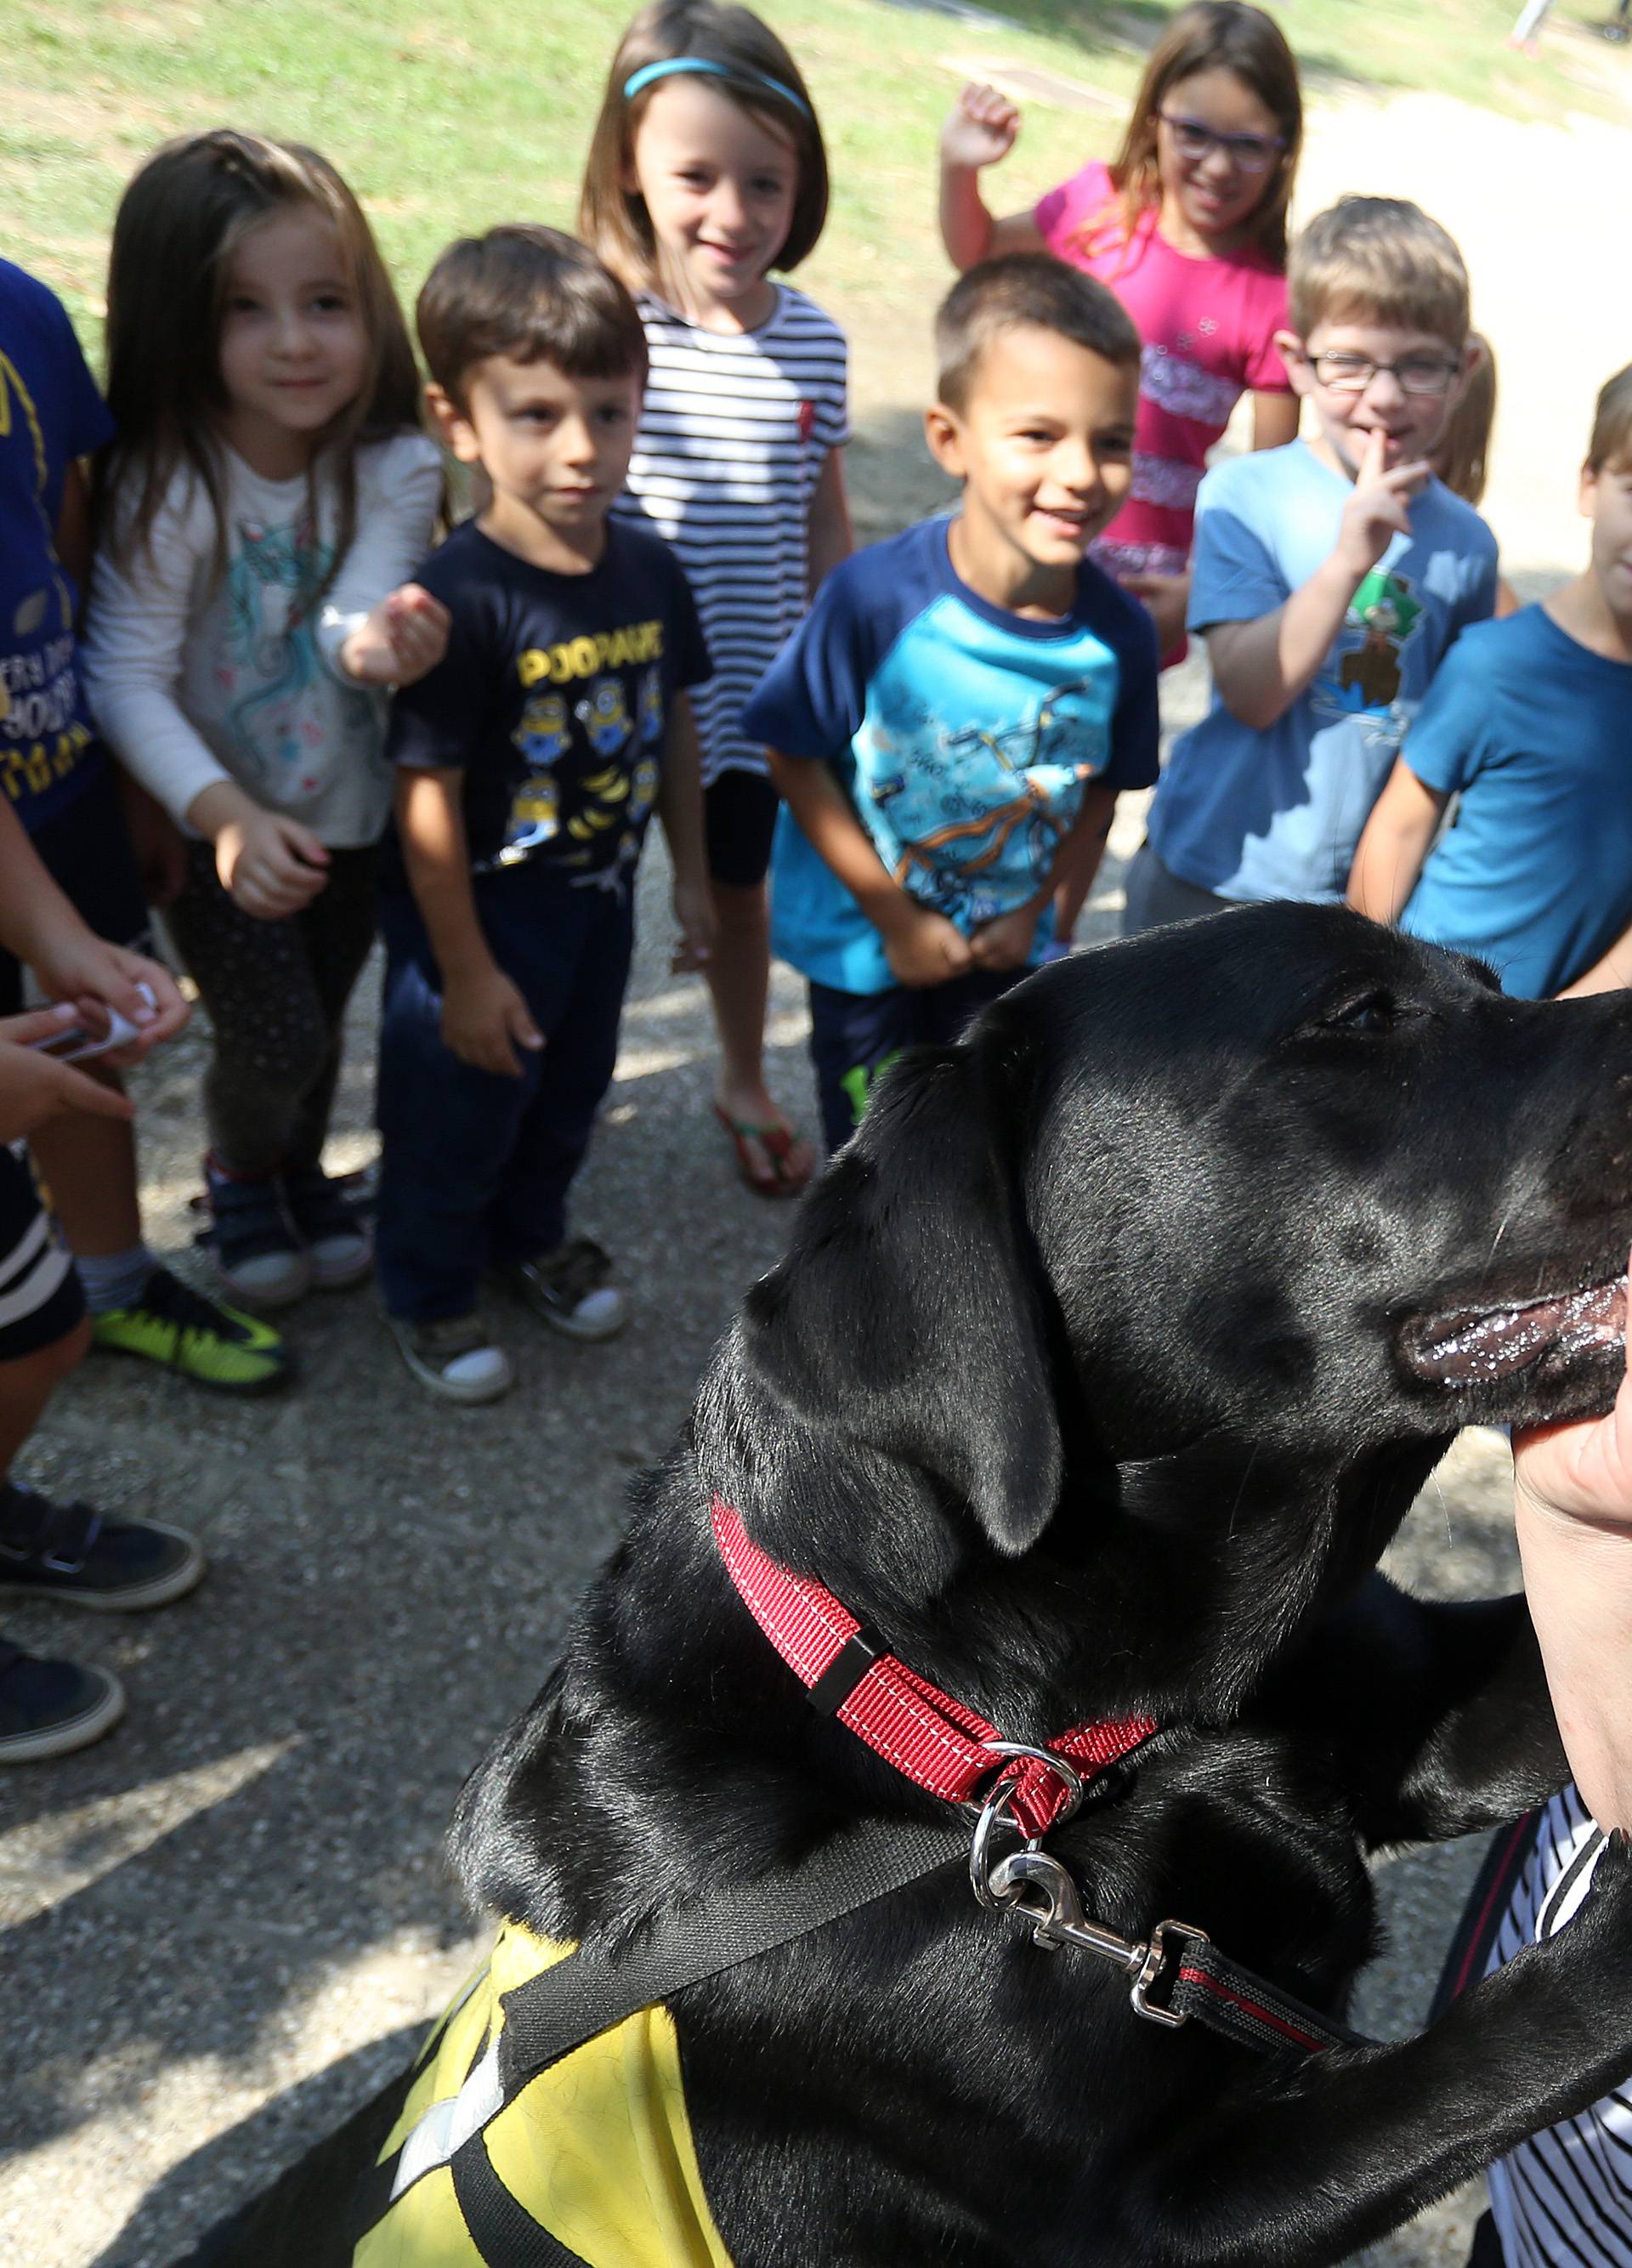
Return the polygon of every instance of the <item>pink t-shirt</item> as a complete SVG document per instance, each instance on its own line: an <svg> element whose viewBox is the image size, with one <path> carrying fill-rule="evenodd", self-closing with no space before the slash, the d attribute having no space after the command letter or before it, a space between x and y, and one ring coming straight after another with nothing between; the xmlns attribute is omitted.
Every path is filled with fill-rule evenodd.
<svg viewBox="0 0 1632 2268"><path fill-rule="evenodd" d="M1035 207L1034 219L1049 251L1111 287L1126 307L1143 342L1132 485L1128 498L1094 553L1112 573L1180 573L1187 564L1193 538L1195 498L1211 446L1219 438L1242 392L1291 390L1273 334L1286 324L1284 275L1260 254L1198 258L1177 251L1157 232L1155 210L1141 218L1130 242L1122 238L1108 168L1096 161L1045 195ZM1100 221L1105 240L1085 254L1079 234L1090 221Z"/></svg>

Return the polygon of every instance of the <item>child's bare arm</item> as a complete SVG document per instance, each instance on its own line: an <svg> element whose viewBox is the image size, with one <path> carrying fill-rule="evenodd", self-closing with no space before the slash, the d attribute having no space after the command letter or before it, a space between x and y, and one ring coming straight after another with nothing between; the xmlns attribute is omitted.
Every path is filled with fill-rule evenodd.
<svg viewBox="0 0 1632 2268"><path fill-rule="evenodd" d="M657 800L657 812L668 846L673 874L673 909L681 942L670 965L675 973L701 968L711 956L717 924L705 857L700 757L695 722L688 697L682 692L675 695L668 716L663 769Z"/></svg>
<svg viewBox="0 0 1632 2268"><path fill-rule="evenodd" d="M1432 475L1428 464L1415 460L1385 470L1386 444L1380 431L1369 435L1334 550L1310 579L1272 612L1253 620L1212 624L1205 632L1218 696L1237 719L1252 729L1266 730L1277 722L1312 682L1340 630L1358 586L1382 556L1395 534L1410 534L1409 501Z"/></svg>
<svg viewBox="0 0 1632 2268"><path fill-rule="evenodd" d="M513 1078L521 1075L516 1048L535 1050L545 1044L519 990L495 961L476 913L461 800L462 770L402 767L397 784L397 819L408 879L440 971L443 984L442 1036L451 1051L475 1067Z"/></svg>
<svg viewBox="0 0 1632 2268"><path fill-rule="evenodd" d="M834 448L825 460L810 507L808 528L809 592L812 598L828 573L854 551L854 535L845 485L842 448Z"/></svg>
<svg viewBox="0 0 1632 2268"><path fill-rule="evenodd" d="M871 924L880 932L890 967L900 983L909 987L929 986L965 972L973 964L969 943L952 922L919 903L891 877L828 768L820 762L788 757L771 748L767 755L771 778L812 848L858 903Z"/></svg>
<svg viewBox="0 0 1632 2268"><path fill-rule="evenodd" d="M1411 895L1449 798L1445 793L1429 788L1412 772L1404 758L1398 759L1362 833L1349 880L1346 901L1351 908L1382 924L1394 923Z"/></svg>
<svg viewBox="0 0 1632 2268"><path fill-rule="evenodd" d="M952 264L962 272L985 258L1046 248L1031 211L1000 219L993 218L980 194L979 170L1000 161L1012 147L1020 128L1020 112L1009 99L990 85L972 84L966 86L942 130L939 213L943 242Z"/></svg>
<svg viewBox="0 0 1632 2268"><path fill-rule="evenodd" d="M1559 999L1570 998L1632 985L1632 926L1627 927L1605 954L1556 996Z"/></svg>

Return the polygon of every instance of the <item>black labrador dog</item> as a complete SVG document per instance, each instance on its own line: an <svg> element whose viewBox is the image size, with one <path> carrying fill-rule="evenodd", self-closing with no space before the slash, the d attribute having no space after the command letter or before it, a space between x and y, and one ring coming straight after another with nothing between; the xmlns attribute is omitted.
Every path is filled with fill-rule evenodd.
<svg viewBox="0 0 1632 2268"><path fill-rule="evenodd" d="M945 1819L947 1810L808 1701L727 1579L710 1523L718 1499L782 1565L817 1577L904 1662L1024 1743L1084 1719L1147 1715L1158 1727L1048 1838L1094 1918L1132 1940L1180 1915L1278 1990L1336 2018L1375 1939L1368 1851L1481 1830L1543 1796L1566 1772L1523 1602L1422 1604L1376 1574L1377 1557L1459 1426L1575 1416L1607 1407L1620 1375L1632 1184L1632 1012L1614 998L1558 1006L1505 999L1482 968L1327 908L1246 909L1086 954L1025 982L953 1045L904 1059L801 1209L787 1257L754 1286L702 1385L692 1422L584 1604L564 1661L467 1786L453 1841L473 1899L550 1938L619 1945L667 1912L792 1867L856 1822ZM1042 1958L1026 1929L941 1874L673 1998L687 2102L709 2206L735 2268L942 2263L1014 2268L1316 2268L1380 2235L1518 2140L1632 2075L1632 1866L1613 1852L1572 1929L1517 1959L1408 2043L1263 2051L1203 2029L1141 2023L1115 1971L1070 1950ZM293 2207L285 2176L286 2253L252 2213L218 2258L327 2259L318 2190Z"/></svg>

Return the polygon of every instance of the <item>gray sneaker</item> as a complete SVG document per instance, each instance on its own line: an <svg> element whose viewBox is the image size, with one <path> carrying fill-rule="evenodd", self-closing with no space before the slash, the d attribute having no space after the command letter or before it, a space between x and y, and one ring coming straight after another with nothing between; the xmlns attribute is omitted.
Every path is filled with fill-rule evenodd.
<svg viewBox="0 0 1632 2268"><path fill-rule="evenodd" d="M513 1382L513 1369L504 1351L493 1342L478 1312L465 1316L422 1322L386 1315L384 1319L409 1370L431 1391L450 1401L473 1405L493 1401L506 1392Z"/></svg>
<svg viewBox="0 0 1632 2268"><path fill-rule="evenodd" d="M0 1764L33 1762L70 1754L99 1738L119 1721L126 1707L122 1686L109 1670L57 1659L35 1657L0 1638Z"/></svg>
<svg viewBox="0 0 1632 2268"><path fill-rule="evenodd" d="M500 1279L529 1310L562 1335L581 1341L601 1341L619 1334L628 1321L628 1303L623 1292L609 1282L612 1263L604 1248L589 1238L575 1238L535 1260L508 1265L498 1270Z"/></svg>

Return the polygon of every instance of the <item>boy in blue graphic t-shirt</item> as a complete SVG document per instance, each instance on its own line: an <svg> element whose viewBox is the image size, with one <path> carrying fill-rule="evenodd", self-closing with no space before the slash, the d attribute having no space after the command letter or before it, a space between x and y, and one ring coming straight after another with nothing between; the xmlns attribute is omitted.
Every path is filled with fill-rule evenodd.
<svg viewBox="0 0 1632 2268"><path fill-rule="evenodd" d="M1632 919L1632 366L1602 388L1581 483L1581 504L1593 528L1588 569L1545 601L1469 631L1452 651L1417 717L1359 844L1349 891L1358 910L1490 961L1509 994L1534 998L1627 982L1610 950ZM1433 841L1451 796L1459 797L1454 825Z"/></svg>
<svg viewBox="0 0 1632 2268"><path fill-rule="evenodd" d="M786 802L773 859L773 945L809 981L812 1049L827 1145L837 1148L860 1122L873 1078L907 1044L953 1039L967 1019L1048 955L1060 910L1079 908L1097 870L1119 790L1150 785L1158 770L1157 646L1150 615L1084 556L1129 490L1140 349L1131 321L1105 287L1043 254L982 262L955 285L937 317L938 394L925 420L936 461L964 483L960 510L859 552L834 571L745 711L744 730L769 747L772 775Z"/></svg>

